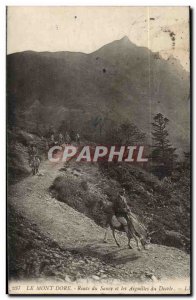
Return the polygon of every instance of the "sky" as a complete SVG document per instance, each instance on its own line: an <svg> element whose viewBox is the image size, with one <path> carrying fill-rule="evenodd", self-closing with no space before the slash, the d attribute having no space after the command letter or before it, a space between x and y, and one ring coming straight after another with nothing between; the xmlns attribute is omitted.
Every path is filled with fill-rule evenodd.
<svg viewBox="0 0 196 300"><path fill-rule="evenodd" d="M68 51L90 53L98 49L104 45L127 36L131 42L139 46L147 47L155 52L159 52L165 60L171 55L178 59L185 69L189 70L189 7L67 7L63 6L59 7L36 6L32 7L18 6L9 6L7 14L7 54L29 50L38 51Z"/></svg>

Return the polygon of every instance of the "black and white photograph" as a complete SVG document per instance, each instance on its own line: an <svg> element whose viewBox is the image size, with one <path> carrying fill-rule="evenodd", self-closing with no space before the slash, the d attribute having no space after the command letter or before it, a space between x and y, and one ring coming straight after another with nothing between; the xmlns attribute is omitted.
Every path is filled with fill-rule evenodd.
<svg viewBox="0 0 196 300"><path fill-rule="evenodd" d="M7 167L7 293L12 295L191 295L191 268L190 262L191 248L191 115L190 70L190 6L8 6L6 10L7 35L6 60L6 127Z"/></svg>

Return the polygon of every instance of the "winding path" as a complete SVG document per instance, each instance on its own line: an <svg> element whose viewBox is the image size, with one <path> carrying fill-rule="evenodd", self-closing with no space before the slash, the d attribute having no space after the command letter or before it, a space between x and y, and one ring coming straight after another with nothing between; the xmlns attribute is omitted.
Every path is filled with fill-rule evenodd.
<svg viewBox="0 0 196 300"><path fill-rule="evenodd" d="M58 170L64 165L62 163L56 164L46 161L41 164L41 168L40 172L43 176L30 176L17 183L9 188L8 200L12 207L35 224L40 232L55 241L64 249L75 249L80 252L91 256L98 257L107 263L112 263L131 272L134 270L152 270L157 278L189 278L189 255L178 249L159 245L151 245L147 252L143 250L139 252L135 249L127 249L126 241L123 237L119 237L122 247L117 248L111 236L109 239L109 243L105 244L103 242L104 229L95 224L91 219L80 213L64 203L58 201L51 197L48 190L54 179L62 173ZM90 167L86 169L90 171Z"/></svg>

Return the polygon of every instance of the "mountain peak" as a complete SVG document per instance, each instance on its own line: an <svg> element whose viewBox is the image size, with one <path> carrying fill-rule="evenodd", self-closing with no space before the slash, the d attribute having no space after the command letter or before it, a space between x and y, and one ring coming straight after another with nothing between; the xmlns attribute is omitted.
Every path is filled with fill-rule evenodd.
<svg viewBox="0 0 196 300"><path fill-rule="evenodd" d="M124 37L120 39L120 41L129 42L130 42L129 38L125 35Z"/></svg>
<svg viewBox="0 0 196 300"><path fill-rule="evenodd" d="M119 42L123 45L127 46L131 47L129 46L134 46L136 45L132 43L128 37L129 36L125 36L118 40L118 42Z"/></svg>

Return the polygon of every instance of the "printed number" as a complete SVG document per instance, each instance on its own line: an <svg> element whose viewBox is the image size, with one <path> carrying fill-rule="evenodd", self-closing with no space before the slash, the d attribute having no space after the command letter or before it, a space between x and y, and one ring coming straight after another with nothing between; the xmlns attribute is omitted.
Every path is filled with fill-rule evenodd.
<svg viewBox="0 0 196 300"><path fill-rule="evenodd" d="M14 286L13 285L12 290L16 291L20 290L20 286Z"/></svg>

